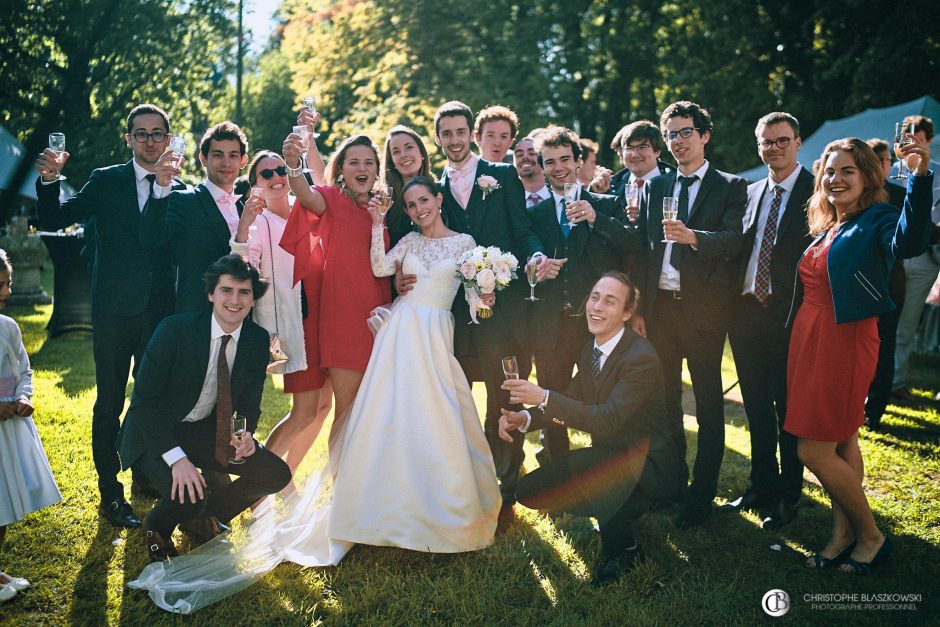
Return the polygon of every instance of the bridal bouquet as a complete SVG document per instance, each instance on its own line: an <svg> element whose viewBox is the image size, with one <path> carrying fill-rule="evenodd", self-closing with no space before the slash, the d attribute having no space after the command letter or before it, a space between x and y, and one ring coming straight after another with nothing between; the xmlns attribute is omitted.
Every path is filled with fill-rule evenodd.
<svg viewBox="0 0 940 627"><path fill-rule="evenodd" d="M458 258L456 275L467 290L471 316L473 323L478 323L477 316L484 319L489 318L492 314L491 308L480 301L480 295L492 293L497 290L501 290L508 286L511 280L517 278L516 271L519 261L510 253L501 251L498 247L488 247L478 246L465 252Z"/></svg>

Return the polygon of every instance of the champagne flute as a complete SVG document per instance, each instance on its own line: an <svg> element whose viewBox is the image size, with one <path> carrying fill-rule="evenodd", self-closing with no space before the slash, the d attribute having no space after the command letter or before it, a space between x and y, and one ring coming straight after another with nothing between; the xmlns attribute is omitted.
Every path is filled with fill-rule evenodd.
<svg viewBox="0 0 940 627"><path fill-rule="evenodd" d="M541 300L534 295L534 290L538 280L537 276L538 264L536 260L532 259L526 264L525 269L527 280L530 286L530 297L523 299L533 302Z"/></svg>
<svg viewBox="0 0 940 627"><path fill-rule="evenodd" d="M506 379L519 379L519 372L517 360L515 356L502 357L502 368Z"/></svg>
<svg viewBox="0 0 940 627"><path fill-rule="evenodd" d="M678 216L678 205L677 207L678 199L675 197L663 197L663 205L662 216L664 220L676 220ZM673 240L666 239L664 234L663 244L670 242Z"/></svg>
<svg viewBox="0 0 940 627"><path fill-rule="evenodd" d="M168 149L173 158L173 163L175 167L179 168L184 160L186 144L184 138L180 136L172 136L168 145Z"/></svg>
<svg viewBox="0 0 940 627"><path fill-rule="evenodd" d="M308 110L312 114L317 114L317 101L315 97L311 95L303 98L302 102L302 106ZM312 137L315 139L319 137L321 133L313 132Z"/></svg>
<svg viewBox="0 0 940 627"><path fill-rule="evenodd" d="M65 134L60 132L49 133L48 140L48 147L55 152L57 159L61 159L65 150ZM57 171L57 180L64 180L67 178Z"/></svg>
<svg viewBox="0 0 940 627"><path fill-rule="evenodd" d="M634 184L627 184L625 191L626 207L626 211L628 219L631 223L635 223L637 219L639 211L639 195L640 197L639 187Z"/></svg>
<svg viewBox="0 0 940 627"><path fill-rule="evenodd" d="M392 205L393 190L391 186L385 185L378 182L377 179L376 188L376 197L379 203L379 209L378 209L380 216L384 217L390 209Z"/></svg>
<svg viewBox="0 0 940 627"><path fill-rule="evenodd" d="M895 124L894 143L894 152L898 159L898 172L890 178L895 179L907 179L909 178L904 172L904 168L907 162L901 156L899 150L904 146L910 144L913 140L905 136L905 132L913 136L915 123L910 123L906 125L902 122Z"/></svg>
<svg viewBox="0 0 940 627"><path fill-rule="evenodd" d="M231 432L234 439L240 443L247 432L247 421L246 417L236 412L232 417ZM235 458L234 455L229 459L229 464L241 464L245 462L245 458Z"/></svg>
<svg viewBox="0 0 940 627"><path fill-rule="evenodd" d="M566 204L570 204L577 201L579 199L578 188L578 183L564 183L564 195Z"/></svg>

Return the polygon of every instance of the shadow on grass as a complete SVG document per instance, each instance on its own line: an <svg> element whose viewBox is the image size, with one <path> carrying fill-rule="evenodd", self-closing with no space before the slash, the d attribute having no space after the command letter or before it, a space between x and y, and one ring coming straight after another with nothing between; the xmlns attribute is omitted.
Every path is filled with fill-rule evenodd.
<svg viewBox="0 0 940 627"><path fill-rule="evenodd" d="M71 625L107 624L108 602L107 596L109 565L116 547L112 543L114 529L104 518L99 516L95 535L88 545L77 576L73 592L73 600L69 620Z"/></svg>

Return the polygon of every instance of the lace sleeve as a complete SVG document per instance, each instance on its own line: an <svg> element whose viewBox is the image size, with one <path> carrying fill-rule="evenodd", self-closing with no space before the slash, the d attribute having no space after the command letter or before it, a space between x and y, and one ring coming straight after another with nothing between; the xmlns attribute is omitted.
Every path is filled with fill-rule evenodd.
<svg viewBox="0 0 940 627"><path fill-rule="evenodd" d="M383 225L373 225L372 230L370 253L370 260L373 272L376 277L392 276L395 272L395 262L402 260L409 249L413 239L410 233L405 237L389 252L385 253L384 229Z"/></svg>

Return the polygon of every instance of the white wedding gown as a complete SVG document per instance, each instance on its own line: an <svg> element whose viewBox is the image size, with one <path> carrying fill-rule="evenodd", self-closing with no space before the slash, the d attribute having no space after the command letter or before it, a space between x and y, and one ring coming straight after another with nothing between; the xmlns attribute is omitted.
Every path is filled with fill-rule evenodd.
<svg viewBox="0 0 940 627"><path fill-rule="evenodd" d="M432 239L411 232L389 254L384 253L380 228L373 230L371 261L376 276L393 275L395 260L402 261L404 272L417 275L416 287L396 300L376 334L373 351L358 393L341 432L335 438L328 466L306 480L295 495L259 506L243 537L222 536L176 559L148 565L129 587L147 590L154 603L168 611L186 614L240 591L285 560L308 566L336 565L355 543L396 547L438 553L479 550L493 543L500 502L494 465L465 376L453 353L453 318L450 308L460 284L456 276L456 257L476 244L468 234Z"/></svg>

